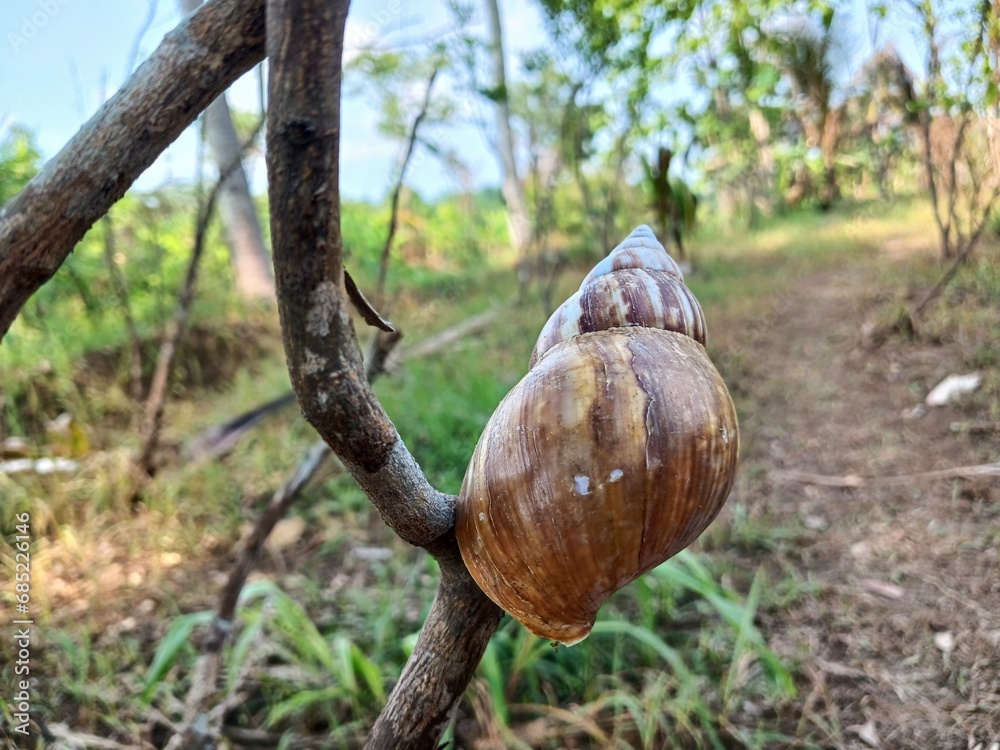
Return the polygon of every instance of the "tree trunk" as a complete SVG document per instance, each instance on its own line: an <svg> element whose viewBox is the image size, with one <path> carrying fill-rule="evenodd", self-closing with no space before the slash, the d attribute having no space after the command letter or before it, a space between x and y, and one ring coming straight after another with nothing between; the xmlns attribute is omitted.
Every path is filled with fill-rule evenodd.
<svg viewBox="0 0 1000 750"><path fill-rule="evenodd" d="M428 750L434 747L471 678L502 613L477 586L459 557L454 531L454 498L440 493L429 484L369 386L354 329L344 281L339 192L340 87L347 0L267 0L267 49L269 60L267 151L271 222L279 308L290 377L305 416L335 452L391 528L404 540L428 550L442 567L437 597L408 663L391 694L366 746L373 749Z"/></svg>
<svg viewBox="0 0 1000 750"><path fill-rule="evenodd" d="M840 129L843 110L839 108L825 111L822 122L820 146L824 168L824 180L821 195L821 210L829 210L839 197L839 189L836 172L836 158L840 135Z"/></svg>
<svg viewBox="0 0 1000 750"><path fill-rule="evenodd" d="M509 230L512 244L518 256L522 260L532 238L531 224L528 216L523 189L518 177L514 151L513 133L510 124L510 113L502 38L502 28L498 0L486 0L487 11L490 30L490 51L493 67L495 100L497 115L497 146L503 171L502 193L507 206Z"/></svg>
<svg viewBox="0 0 1000 750"><path fill-rule="evenodd" d="M219 198L219 208L232 258L237 288L244 300L261 299L273 300L276 295L269 253L266 247L244 169L240 162L223 185ZM240 160L240 144L224 94L218 97L205 111L206 135L214 157L220 171ZM180 0L181 9L186 14L193 13L201 4L202 0Z"/></svg>

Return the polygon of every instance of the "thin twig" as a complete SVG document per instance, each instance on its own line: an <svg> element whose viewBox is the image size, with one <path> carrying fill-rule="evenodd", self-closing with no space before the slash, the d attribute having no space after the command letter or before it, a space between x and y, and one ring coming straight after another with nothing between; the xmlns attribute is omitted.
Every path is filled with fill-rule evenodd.
<svg viewBox="0 0 1000 750"><path fill-rule="evenodd" d="M964 264L975 248L975 244L970 242L955 258L936 283L928 289L913 306L906 311L912 329L916 330L916 323L929 305L938 298L955 275L962 264Z"/></svg>
<svg viewBox="0 0 1000 750"><path fill-rule="evenodd" d="M142 40L154 21L157 9L157 0L147 0L148 8L147 14L139 28L135 37L127 59L125 71L126 77L131 76L135 68L139 53Z"/></svg>
<svg viewBox="0 0 1000 750"><path fill-rule="evenodd" d="M94 750L127 750L134 747L133 745L126 745L113 740L86 733L76 732L63 723L56 723L47 725L53 737L53 742L63 744L67 747L76 747L90 748Z"/></svg>
<svg viewBox="0 0 1000 750"><path fill-rule="evenodd" d="M827 475L791 470L776 470L769 472L769 477L775 481L789 483L795 482L823 486L846 488L857 488L875 485L891 485L906 484L926 480L968 478L982 476L1000 476L1000 463L992 463L977 465L965 466L908 474L867 477L856 475Z"/></svg>
<svg viewBox="0 0 1000 750"><path fill-rule="evenodd" d="M459 340L492 324L501 313L500 309L491 309L460 322L402 350L396 350L398 334L377 335L366 359L368 369L374 366L389 373L394 372L407 360L438 354ZM196 461L216 458L227 453L244 434L267 417L295 402L295 393L291 390L277 397L254 407L219 425L215 425L186 440L182 449L186 458Z"/></svg>
<svg viewBox="0 0 1000 750"><path fill-rule="evenodd" d="M196 463L217 458L226 454L233 449L240 438L267 417L278 413L295 402L294 392L290 390L283 394L222 423L204 430L184 442L182 452L185 459Z"/></svg>
<svg viewBox="0 0 1000 750"><path fill-rule="evenodd" d="M179 293L177 307L165 333L143 412L140 449L136 463L141 476L151 476L153 455L157 446L166 399L167 390L177 349L185 333L195 295L195 287L201 258L204 250L206 234L216 203L226 179L241 163L242 154L251 145L266 121L262 119L239 151L237 158L220 172L216 181L200 208L196 221L194 245L183 284ZM133 492L133 500L137 497L140 487Z"/></svg>
<svg viewBox="0 0 1000 750"><path fill-rule="evenodd" d="M482 313L477 314L422 341L412 346L390 354L385 364L385 369L390 372L396 370L404 361L419 357L428 356L439 352L471 334L490 326L500 314L500 309L490 309Z"/></svg>
<svg viewBox="0 0 1000 750"><path fill-rule="evenodd" d="M439 72L439 67L435 66L428 79L424 97L420 111L411 124L404 156L392 194L390 217L387 236L380 258L375 297L376 306L384 306L385 302L384 295L386 278L391 250L398 224L399 205L406 172L416 144L419 127L425 118L429 109L433 85Z"/></svg>
<svg viewBox="0 0 1000 750"><path fill-rule="evenodd" d="M142 398L143 387L142 380L142 344L132 311L126 279L117 262L116 238L114 225L109 213L102 220L104 232L104 258L112 283L112 287L117 298L129 338L130 356L130 391L133 399L137 404Z"/></svg>
<svg viewBox="0 0 1000 750"><path fill-rule="evenodd" d="M995 623L1000 623L1000 613L988 610L980 605L975 601L944 583L941 579L920 569L907 570L903 574L911 575L933 586L946 595L967 608L978 616L983 627L990 627Z"/></svg>
<svg viewBox="0 0 1000 750"><path fill-rule="evenodd" d="M1000 422L979 421L965 422L958 421L952 423L950 426L951 431L956 433L974 435L1000 433Z"/></svg>

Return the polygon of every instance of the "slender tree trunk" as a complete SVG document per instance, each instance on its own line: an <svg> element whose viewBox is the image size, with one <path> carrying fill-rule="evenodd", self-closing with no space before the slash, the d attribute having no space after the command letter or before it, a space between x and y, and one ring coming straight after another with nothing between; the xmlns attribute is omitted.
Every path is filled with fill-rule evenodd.
<svg viewBox="0 0 1000 750"><path fill-rule="evenodd" d="M250 192L245 170L240 162L223 185L219 198L219 211L226 233L233 264L237 288L244 299L275 299L274 279L270 259ZM240 145L224 93L211 103L205 112L206 135L214 158L221 169L239 159ZM180 0L181 9L186 15L201 6L201 0Z"/></svg>
<svg viewBox="0 0 1000 750"><path fill-rule="evenodd" d="M840 192L837 181L836 166L836 159L840 135L841 122L843 110L839 108L826 110L822 120L820 145L824 167L824 181L821 196L821 207L824 211L830 209L839 197Z"/></svg>
<svg viewBox="0 0 1000 750"><path fill-rule="evenodd" d="M523 188L518 177L514 151L513 133L510 124L510 113L502 37L502 28L498 0L485 0L490 30L490 52L492 60L497 121L497 146L503 171L502 193L507 206L509 229L513 246L520 259L524 260L524 256L532 238L532 230L527 211Z"/></svg>

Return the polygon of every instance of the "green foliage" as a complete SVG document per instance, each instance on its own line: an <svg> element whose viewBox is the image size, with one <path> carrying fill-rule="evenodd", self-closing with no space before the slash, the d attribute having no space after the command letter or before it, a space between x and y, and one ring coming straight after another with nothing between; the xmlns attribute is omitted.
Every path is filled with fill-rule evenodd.
<svg viewBox="0 0 1000 750"><path fill-rule="evenodd" d="M41 157L34 144L34 139L30 132L21 127L12 127L6 133L0 132L3 137L0 141L0 207L5 204L18 193L37 172L41 163Z"/></svg>
<svg viewBox="0 0 1000 750"><path fill-rule="evenodd" d="M345 79L347 90L356 94L376 92L376 104L380 113L379 132L401 142L406 138L418 113L429 79L433 72L448 64L447 49L442 45L435 45L425 53L413 50L384 52L371 49L365 50L349 63L345 70ZM427 137L426 132L456 116L456 104L439 93L432 97L425 119L423 141L433 149L439 146L434 137Z"/></svg>
<svg viewBox="0 0 1000 750"><path fill-rule="evenodd" d="M607 710L620 716L619 728L623 737L638 727L644 748L666 740L678 744L693 742L695 747L722 747L718 730L720 720L749 698L773 701L787 700L796 693L792 677L753 625L764 588L760 573L753 579L747 599L720 585L702 559L690 552L684 552L619 592L601 612L589 638L572 648L553 648L512 621L505 623L490 642L478 673L487 688L496 720L502 726L508 726L513 707L519 704L547 705L551 695L569 696L591 716ZM675 622L699 622L698 633L686 636ZM748 679L752 664L759 665L760 673Z"/></svg>
<svg viewBox="0 0 1000 750"><path fill-rule="evenodd" d="M809 740L782 738L795 688L795 665L776 656L763 631L809 585L778 565L759 572L744 561L770 549L785 555L793 546L795 529L754 526L737 505L727 527L711 532L700 553L685 552L611 597L591 637L574 647L554 649L508 618L492 641L461 711L494 726L511 748L528 722L543 720L548 744L560 747L563 729L595 747L652 748L664 746L765 748ZM168 465L153 479L141 513L107 500L128 468L115 469L113 447L135 440L121 424L98 413L91 424L94 459L74 481L45 477L20 480L0 476L0 492L15 505L27 504L52 541L81 555L89 539L126 539L158 600L162 629L144 627L145 639L108 642L77 631L43 656L45 674L66 675L45 685L47 707L68 704L134 733L152 706L174 719L192 679L197 628L209 621L217 571L247 523L316 437L291 409L245 439L223 462ZM240 602L233 640L222 653L221 689L242 697L231 721L277 733L333 735L333 743L352 744L369 728L410 652L433 595L437 568L429 558L392 537L351 479L333 474L308 487L297 509L308 529L292 551L262 557L270 579L249 583ZM401 235L400 256L390 273L395 311L411 345L490 307L501 311L494 325L437 356L414 359L376 384L380 399L435 487L456 492L480 431L503 394L522 376L544 311L533 294L519 302L510 260L489 251L504 217L497 191L428 204L414 197ZM731 235L708 223L696 238L701 263L687 281L704 306L757 305L761 327L781 312L780 297L798 271L836 268L914 225L931 226L915 204L870 203L824 215L804 213L762 222L761 231ZM190 386L173 405L168 424L178 440L287 389L284 360L276 343L211 394ZM344 211L348 264L362 282L375 271L370 256L380 248L385 208L350 203ZM1000 297L995 267L984 262L957 278L953 293L987 299ZM181 591L152 573L164 549L206 559L205 568L186 569ZM477 248L439 246L420 256L412 248L418 231L456 243L468 235ZM216 299L203 308L201 325L226 331L233 314ZM88 373L89 394L120 390L124 372ZM560 299L572 292L586 268L582 262L556 281ZM739 347L716 358L730 382L739 378ZM143 245L146 230L121 215L116 232ZM972 367L993 361L986 342L969 353ZM161 224L183 231L188 222L165 216ZM54 372L68 392L77 387L63 371ZM156 532L134 532L137 517ZM747 705L766 707L764 716L747 713ZM366 560L358 553L366 548L379 554ZM178 199L173 211L190 210Z"/></svg>
<svg viewBox="0 0 1000 750"><path fill-rule="evenodd" d="M26 411L50 419L69 409L83 423L96 416L101 404L84 399L70 377L84 355L102 356L115 366L126 363L129 334L125 319L125 303L142 341L154 340L172 316L193 246L195 199L190 189L171 189L145 195L130 193L115 205L108 217L91 228L53 278L29 300L0 346L0 378L11 384L0 399L0 431L40 431L40 424L24 420ZM215 228L209 234L200 272L198 297L193 314L195 322L206 317L223 318L227 310L240 307L232 288L228 253ZM110 264L120 271L127 297L127 304L122 298ZM145 363L147 373L152 370L152 348ZM38 352L46 353L41 368Z"/></svg>
<svg viewBox="0 0 1000 750"><path fill-rule="evenodd" d="M177 662L183 650L189 647L189 639L195 628L210 623L213 618L213 612L205 612L193 613L181 616L172 621L158 647L153 660L147 672L142 695L142 701L149 702L152 698L155 691L164 678Z"/></svg>
<svg viewBox="0 0 1000 750"><path fill-rule="evenodd" d="M645 58L649 39L653 33L671 22L687 20L702 3L698 0L671 0L667 2L651 2L647 0L602 0L596 3L583 0L542 0L541 4L547 15L552 35L575 49L596 70L613 67L621 71Z"/></svg>

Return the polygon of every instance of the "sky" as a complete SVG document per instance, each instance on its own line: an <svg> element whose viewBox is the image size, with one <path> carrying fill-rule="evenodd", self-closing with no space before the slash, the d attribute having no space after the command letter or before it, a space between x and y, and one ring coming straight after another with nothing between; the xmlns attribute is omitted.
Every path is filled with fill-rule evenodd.
<svg viewBox="0 0 1000 750"><path fill-rule="evenodd" d="M130 57L141 62L180 20L177 0L155 0L155 17L133 54L137 36L150 9L149 0L0 0L0 133L15 122L32 130L44 158L51 158L127 77ZM381 201L392 187L402 154L402 144L379 135L373 97L351 92L348 80L342 113L341 190L344 198ZM416 40L436 38L452 26L444 0L355 0L350 7L344 55L349 58L366 45L400 48ZM434 131L435 140L445 142L466 166L473 182L465 187L435 159L418 152L407 173L407 184L429 200L466 187L496 186L500 183L499 166L487 133L472 124ZM534 0L505 0L501 1L509 75L516 77L520 55L547 44L542 20ZM137 182L138 189L152 190L171 181L192 181L196 169L197 133L190 126ZM254 70L235 83L228 95L231 106L244 111L259 111L258 75ZM262 160L247 164L254 192L264 192L266 184ZM490 104L480 96L464 100L478 110L478 119L492 124L493 114ZM479 12L471 28L485 36L481 0L472 0L472 7ZM900 50L909 64L919 66L921 55L905 42ZM888 39L901 36L899 30L887 25ZM866 0L853 0L860 10ZM859 42L868 34L858 29ZM674 79L667 86L684 86Z"/></svg>
<svg viewBox="0 0 1000 750"><path fill-rule="evenodd" d="M43 158L50 159L113 92L126 80L131 52L150 7L146 0L3 0L0 15L0 127L21 124L34 133ZM360 96L347 96L342 110L341 187L345 199L380 200L393 184L403 146L376 133L378 113ZM440 34L449 24L445 3L410 0L355 0L349 13L345 50L347 57L366 44L394 46ZM544 44L543 24L535 5L527 0L508 0L502 4L506 49L514 65L520 52ZM139 189L153 189L171 181L192 179L196 165L197 134L191 126L178 139L137 182ZM483 131L470 125L451 131L452 144L469 168L476 188L499 184L499 167ZM429 199L461 187L434 158L416 158L408 173L407 184ZM148 56L181 18L176 0L158 0L154 20L139 45L138 61ZM235 83L228 95L231 106L248 111L259 111L259 82L253 71ZM263 164L255 164L251 176L255 192L264 190Z"/></svg>

